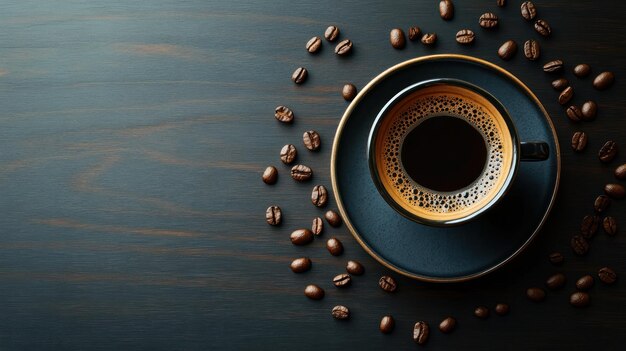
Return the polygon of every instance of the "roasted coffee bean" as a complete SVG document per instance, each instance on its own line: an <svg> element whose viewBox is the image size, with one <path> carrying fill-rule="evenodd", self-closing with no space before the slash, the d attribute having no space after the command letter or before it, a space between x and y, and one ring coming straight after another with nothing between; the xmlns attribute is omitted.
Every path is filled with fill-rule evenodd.
<svg viewBox="0 0 626 351"><path fill-rule="evenodd" d="M589 305L590 301L590 297L588 293L584 292L575 292L570 295L570 304L575 307L585 307Z"/></svg>
<svg viewBox="0 0 626 351"><path fill-rule="evenodd" d="M321 145L321 140L320 136L318 132L314 130L310 130L303 133L303 141L304 145L308 150L315 151L319 149Z"/></svg>
<svg viewBox="0 0 626 351"><path fill-rule="evenodd" d="M437 39L437 35L434 33L426 33L428 34L424 34L421 39L421 42L426 45L433 45L435 44Z"/></svg>
<svg viewBox="0 0 626 351"><path fill-rule="evenodd" d="M348 83L343 86L342 93L343 98L347 101L351 101L356 97L357 93L357 88L352 84Z"/></svg>
<svg viewBox="0 0 626 351"><path fill-rule="evenodd" d="M477 306L474 311L474 315L479 318L484 319L488 318L490 314L490 312L488 308L484 306Z"/></svg>
<svg viewBox="0 0 626 351"><path fill-rule="evenodd" d="M617 222L615 218L610 216L608 216L604 218L603 223L603 228L606 233L611 236L612 236L616 234L618 229L617 224Z"/></svg>
<svg viewBox="0 0 626 351"><path fill-rule="evenodd" d="M588 242L583 236L579 235L575 235L571 238L570 242L570 245L572 249L575 254L581 256L586 255L589 250L590 246Z"/></svg>
<svg viewBox="0 0 626 351"><path fill-rule="evenodd" d="M564 105L568 103L571 99L573 96L574 92L572 87L570 86L569 86L563 90L560 94L558 98L558 100L559 104Z"/></svg>
<svg viewBox="0 0 626 351"><path fill-rule="evenodd" d="M353 43L349 39L345 39L337 44L335 48L335 54L342 56L346 56L351 53L352 47L353 47Z"/></svg>
<svg viewBox="0 0 626 351"><path fill-rule="evenodd" d="M347 262L346 270L347 272L353 275L361 275L364 273L364 269L363 265L359 262L357 261L351 260Z"/></svg>
<svg viewBox="0 0 626 351"><path fill-rule="evenodd" d="M279 206L271 206L267 208L266 213L266 222L271 225L275 226L280 224L282 220L282 212Z"/></svg>
<svg viewBox="0 0 626 351"><path fill-rule="evenodd" d="M331 315L336 319L341 320L345 320L349 318L350 314L349 310L346 306L340 305L338 305L332 308Z"/></svg>
<svg viewBox="0 0 626 351"><path fill-rule="evenodd" d="M558 266L563 264L564 260L564 256L559 252L553 252L548 256L549 260L553 265L557 265Z"/></svg>
<svg viewBox="0 0 626 351"><path fill-rule="evenodd" d="M393 48L398 49L402 49L405 47L406 43L405 35L402 29L396 28L395 28L390 31L390 35L389 39L391 44Z"/></svg>
<svg viewBox="0 0 626 351"><path fill-rule="evenodd" d="M587 64L579 64L574 67L573 72L577 77L584 77L588 76L591 71L591 67Z"/></svg>
<svg viewBox="0 0 626 351"><path fill-rule="evenodd" d="M317 207L322 207L326 206L328 198L328 192L326 188L322 185L316 185L313 189L311 195L311 200L313 204Z"/></svg>
<svg viewBox="0 0 626 351"><path fill-rule="evenodd" d="M338 37L340 32L339 28L333 25L331 25L325 30L324 37L330 42L331 42L335 41Z"/></svg>
<svg viewBox="0 0 626 351"><path fill-rule="evenodd" d="M293 163L296 158L297 155L297 151L296 147L292 144L286 144L288 145L284 145L280 152L280 157L281 161L285 164L289 164Z"/></svg>
<svg viewBox="0 0 626 351"><path fill-rule="evenodd" d="M551 29L550 25L544 20L540 19L536 21L534 25L534 29L541 35L545 37L547 37L551 35Z"/></svg>
<svg viewBox="0 0 626 351"><path fill-rule="evenodd" d="M308 76L308 71L303 67L298 67L293 73L291 77L292 81L296 84L301 84L305 82Z"/></svg>
<svg viewBox="0 0 626 351"><path fill-rule="evenodd" d="M525 41L524 46L524 54L527 59L533 61L537 60L540 56L540 47L539 43L535 40L530 39L532 40L529 40Z"/></svg>
<svg viewBox="0 0 626 351"><path fill-rule="evenodd" d="M585 275L577 280L576 284L576 288L580 290L589 290L594 284L594 280L593 276L589 275Z"/></svg>
<svg viewBox="0 0 626 351"><path fill-rule="evenodd" d="M540 302L544 300L546 296L546 295L545 291L541 288L537 287L532 287L527 289L526 294L528 298L529 299L534 302Z"/></svg>
<svg viewBox="0 0 626 351"><path fill-rule="evenodd" d="M475 36L474 32L468 29L462 29L456 33L456 40L458 43L467 45L473 43Z"/></svg>
<svg viewBox="0 0 626 351"><path fill-rule="evenodd" d="M337 212L330 210L326 212L324 216L328 223L333 227L338 227L340 226L342 222L341 218Z"/></svg>
<svg viewBox="0 0 626 351"><path fill-rule="evenodd" d="M429 326L426 322L422 321L418 321L420 322L415 323L413 331L413 339L416 343L421 345L425 344L428 340L429 334Z"/></svg>
<svg viewBox="0 0 626 351"><path fill-rule="evenodd" d="M516 52L517 50L517 44L512 40L508 40L502 44L498 50L498 54L500 58L504 60L508 60L512 58Z"/></svg>
<svg viewBox="0 0 626 351"><path fill-rule="evenodd" d="M314 284L307 285L304 291L305 296L311 299L315 300L319 300L323 298L325 294L324 290L320 287Z"/></svg>
<svg viewBox="0 0 626 351"><path fill-rule="evenodd" d="M607 141L601 148L599 151L598 155L600 160L601 161L605 163L611 162L615 157L618 151L618 147L616 143L613 141Z"/></svg>
<svg viewBox="0 0 626 351"><path fill-rule="evenodd" d="M441 0L439 4L439 10L441 18L445 20L449 20L453 18L454 14L454 6L451 0Z"/></svg>
<svg viewBox="0 0 626 351"><path fill-rule="evenodd" d="M609 198L605 195L599 195L594 202L594 208L597 213L601 213L605 211L609 207L611 202Z"/></svg>
<svg viewBox="0 0 626 351"><path fill-rule="evenodd" d="M440 322L439 326L439 330L444 333L449 333L453 331L456 325L456 319L452 317L448 317L446 318Z"/></svg>
<svg viewBox="0 0 626 351"><path fill-rule="evenodd" d="M382 333L387 334L391 333L395 327L395 322L394 318L390 315L383 317L380 322L379 328Z"/></svg>
<svg viewBox="0 0 626 351"><path fill-rule="evenodd" d="M311 230L315 236L319 236L322 234L323 230L323 223L322 218L318 217L315 217L312 222L312 226Z"/></svg>
<svg viewBox="0 0 626 351"><path fill-rule="evenodd" d="M561 288L565 285L566 280L566 276L562 273L558 273L549 277L546 281L546 285L549 289L554 290Z"/></svg>
<svg viewBox="0 0 626 351"><path fill-rule="evenodd" d="M291 170L291 176L294 180L299 181L308 181L312 176L312 170L308 166L302 165L295 165Z"/></svg>
<svg viewBox="0 0 626 351"><path fill-rule="evenodd" d="M508 304L500 303L498 303L495 307L495 311L497 315L503 316L509 313L510 308Z"/></svg>
<svg viewBox="0 0 626 351"><path fill-rule="evenodd" d="M310 53L315 53L319 51L321 47L322 43L322 41L320 37L314 36L316 37L312 37L307 43L306 46L306 50Z"/></svg>
<svg viewBox="0 0 626 351"><path fill-rule="evenodd" d="M614 270L608 267L602 267L598 272L598 276L601 281L606 284L611 284L615 283L617 279L617 275Z"/></svg>
<svg viewBox="0 0 626 351"><path fill-rule="evenodd" d="M543 65L543 71L549 73L554 73L561 72L563 69L564 64L562 60L554 60L547 63Z"/></svg>
<svg viewBox="0 0 626 351"><path fill-rule="evenodd" d="M624 186L620 184L610 183L605 185L604 190L605 194L606 194L610 197L615 199L619 199L623 198L626 194L626 190Z"/></svg>
<svg viewBox="0 0 626 351"><path fill-rule="evenodd" d="M390 292L394 292L397 288L397 284L394 278L393 278L389 276L382 276L379 280L378 285L379 283L379 287L385 291Z"/></svg>
<svg viewBox="0 0 626 351"><path fill-rule="evenodd" d="M588 138L586 133L578 131L573 134L571 142L572 149L577 152L580 152L584 150L587 144Z"/></svg>
<svg viewBox="0 0 626 351"><path fill-rule="evenodd" d="M579 107L575 105L572 105L567 108L566 113L567 117L572 121L574 122L578 122L583 119L582 111Z"/></svg>
<svg viewBox="0 0 626 351"><path fill-rule="evenodd" d="M527 21L529 21L533 20L536 16L536 8L534 4L530 1L525 1L525 2L521 4L521 14L523 18Z"/></svg>
<svg viewBox="0 0 626 351"><path fill-rule="evenodd" d="M312 262L310 258L306 257L302 257L300 258L294 259L290 265L291 270L295 273L302 273L307 271L311 269L312 265Z"/></svg>
<svg viewBox="0 0 626 351"><path fill-rule="evenodd" d="M497 0L496 2L498 7L504 7L506 4L506 0Z"/></svg>
<svg viewBox="0 0 626 351"><path fill-rule="evenodd" d="M277 180L278 176L278 172L276 168L273 166L268 166L263 173L262 178L263 182L269 185L275 184Z"/></svg>
<svg viewBox="0 0 626 351"><path fill-rule="evenodd" d="M416 41L420 39L421 35L421 31L420 27L414 26L412 27L410 27L408 31L409 35L408 36L410 41Z"/></svg>
<svg viewBox="0 0 626 351"><path fill-rule="evenodd" d="M594 88L598 89L599 90L604 90L611 86L613 84L614 80L614 74L611 72L606 71L599 74L594 78L593 83Z"/></svg>
<svg viewBox="0 0 626 351"><path fill-rule="evenodd" d="M483 14L479 17L479 25L483 28L489 29L492 28L496 27L498 24L499 19L498 18L494 13L488 12Z"/></svg>
<svg viewBox="0 0 626 351"><path fill-rule="evenodd" d="M562 91L564 89L568 86L569 86L569 82L568 80L564 78L560 78L553 81L551 84L554 89L558 91Z"/></svg>
<svg viewBox="0 0 626 351"><path fill-rule="evenodd" d="M587 215L583 218L580 229L581 234L584 238L589 239L593 237L596 233L598 229L600 222L600 217L596 215Z"/></svg>
<svg viewBox="0 0 626 351"><path fill-rule="evenodd" d="M582 119L587 121L595 119L597 112L597 104L593 101L586 101L582 106L581 111L582 115Z"/></svg>
<svg viewBox="0 0 626 351"><path fill-rule="evenodd" d="M290 237L292 244L300 246L305 245L313 241L314 236L312 232L308 229L304 228L305 229L297 229L292 232L290 236Z"/></svg>
<svg viewBox="0 0 626 351"><path fill-rule="evenodd" d="M349 286L351 283L351 276L348 274L344 273L338 275L333 278L333 283L336 287L340 287L340 288Z"/></svg>
<svg viewBox="0 0 626 351"><path fill-rule="evenodd" d="M344 250L342 243L336 238L331 238L327 240L326 247L329 253L334 256L338 256L342 254Z"/></svg>
<svg viewBox="0 0 626 351"><path fill-rule="evenodd" d="M626 179L626 163L616 167L616 168L614 172L614 176L618 179L622 180Z"/></svg>
<svg viewBox="0 0 626 351"><path fill-rule="evenodd" d="M280 105L282 106L277 106L275 110L275 118L279 121L285 123L290 123L293 121L294 117L292 110L285 106Z"/></svg>

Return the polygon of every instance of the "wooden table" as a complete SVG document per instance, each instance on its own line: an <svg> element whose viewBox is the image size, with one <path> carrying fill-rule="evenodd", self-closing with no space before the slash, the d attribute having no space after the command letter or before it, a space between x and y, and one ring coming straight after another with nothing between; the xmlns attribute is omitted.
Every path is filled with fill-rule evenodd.
<svg viewBox="0 0 626 351"><path fill-rule="evenodd" d="M626 76L625 1L536 1L539 15L554 27L553 37L544 41L520 18L518 0L498 9L494 0L456 1L456 16L449 23L439 19L437 1L403 0L393 5L380 1L225 1L101 1L21 1L3 5L0 20L0 350L142 349L146 350L287 349L409 349L415 347L411 338L412 324L419 319L432 323L428 349L619 349L626 341L626 254L626 232L611 238L599 232L587 257L574 257L567 244L605 183L614 181L612 168L626 161L626 107L623 80ZM314 167L315 182L330 187L329 163L333 135L346 105L339 94L343 83L352 82L360 88L381 71L405 59L433 53L463 53L495 62L521 78L541 99L554 120L562 147L563 167L559 197L549 221L531 250L500 272L469 284L432 286L396 276L400 287L395 295L386 294L376 286L379 275L390 273L366 254L344 227L325 231L345 242L345 255L331 258L320 239L306 247L293 247L288 234L321 213L308 201L312 184L295 184L277 155L287 142L299 146L301 161ZM575 104L591 98L601 106L595 122L576 124L569 123L541 66L545 61L562 57L576 92ZM612 287L595 282L590 308L577 310L567 304L575 279L608 264L623 277ZM303 48L310 36L322 35L328 24L337 24L355 44L354 56L338 59L326 41L319 55L309 55ZM438 34L438 45L432 49L415 42L398 52L388 44L389 29L413 25ZM537 62L527 61L520 52L509 62L500 61L495 52L501 43L512 38L520 45L529 37L540 40L543 57ZM539 304L528 302L523 292L559 270L568 276L568 285ZM574 63L588 62L595 72L613 70L618 82L605 93L593 90L590 78L579 80L570 73ZM359 259L367 268L348 290L338 291L330 283L331 277L343 271L347 259ZM491 307L502 301L511 304L510 316L477 320L471 313L479 303ZM616 140L623 151L611 165L599 164L596 151L608 139ZM300 145L303 130L317 129L324 143L320 153L309 153ZM277 123L272 112L279 103L293 107L298 119L291 127ZM275 229L264 222L264 210L273 203L284 208L285 224ZM590 135L586 153L574 154L569 145L572 132L583 129ZM306 255L314 259L314 269L296 276L287 268L293 258ZM502 18L500 28L491 32L478 27L477 18L488 10ZM303 287L314 281L327 289L326 299L312 302L302 295ZM278 166L281 175L275 187L262 184L260 174L269 163ZM349 305L354 315L348 323L331 319L330 308L338 303ZM478 35L474 46L461 47L453 36L461 28L472 28ZM391 336L378 333L378 322L385 313L395 315L398 325ZM295 87L289 76L300 64L311 70L307 84ZM448 314L458 318L458 329L444 336L435 327ZM551 267L545 256L556 249L567 255L563 268ZM609 211L626 228L625 201L615 201Z"/></svg>

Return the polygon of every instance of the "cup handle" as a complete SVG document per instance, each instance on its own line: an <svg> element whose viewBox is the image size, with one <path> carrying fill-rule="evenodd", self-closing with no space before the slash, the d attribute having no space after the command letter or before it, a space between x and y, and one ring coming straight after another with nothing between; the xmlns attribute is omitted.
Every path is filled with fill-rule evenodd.
<svg viewBox="0 0 626 351"><path fill-rule="evenodd" d="M521 142L520 144L521 156L520 161L541 161L549 159L549 145L544 142Z"/></svg>

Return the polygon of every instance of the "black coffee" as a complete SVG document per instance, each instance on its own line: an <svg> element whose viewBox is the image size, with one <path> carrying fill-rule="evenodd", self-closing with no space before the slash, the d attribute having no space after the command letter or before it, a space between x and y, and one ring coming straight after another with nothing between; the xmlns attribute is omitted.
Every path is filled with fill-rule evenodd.
<svg viewBox="0 0 626 351"><path fill-rule="evenodd" d="M417 183L427 188L437 191L445 192L457 190L466 187L476 180L482 174L487 158L487 147L484 139L480 132L467 122L459 118L447 116L437 116L426 120L410 131L404 140L401 151L401 161L408 175Z"/></svg>

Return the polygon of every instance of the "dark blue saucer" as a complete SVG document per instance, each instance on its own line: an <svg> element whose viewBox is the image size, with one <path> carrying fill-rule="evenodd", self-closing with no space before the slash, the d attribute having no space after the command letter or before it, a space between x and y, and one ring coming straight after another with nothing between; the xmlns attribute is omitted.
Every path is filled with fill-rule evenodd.
<svg viewBox="0 0 626 351"><path fill-rule="evenodd" d="M331 170L334 193L347 226L357 240L370 255L389 268L407 276L426 281L449 282L469 280L486 274L500 267L522 252L539 231L548 215L557 192L560 173L560 154L554 126L542 105L530 90L518 79L503 69L486 61L462 55L433 55L406 61L387 70L373 80L363 89L346 110L338 128L332 151ZM521 140L547 142L550 148L550 157L546 162L521 162L515 181L505 198L495 207L471 223L456 227L441 228L422 225L407 219L390 207L378 192L370 175L367 154L368 135L378 113L388 100L404 88L418 82L435 78L452 78L467 81L480 87L495 96L509 112L514 122Z"/></svg>

